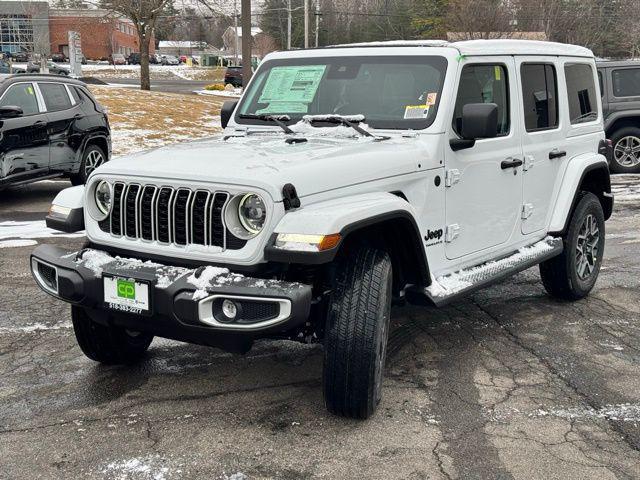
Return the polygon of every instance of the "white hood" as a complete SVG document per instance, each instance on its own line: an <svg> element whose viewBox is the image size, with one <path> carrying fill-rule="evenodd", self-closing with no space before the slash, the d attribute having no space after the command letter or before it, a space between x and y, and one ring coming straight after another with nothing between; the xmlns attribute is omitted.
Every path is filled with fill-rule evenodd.
<svg viewBox="0 0 640 480"><path fill-rule="evenodd" d="M274 201L280 201L282 187L288 183L292 183L301 197L360 183L418 171L418 163L427 161L424 140L420 141L419 137L407 138L395 134L390 140L376 141L368 137L351 137L345 138L314 135L304 135L308 142L287 144L285 134L270 132L226 139L215 138L176 144L145 152L118 158L105 164L96 172L112 175L172 179L178 182L197 181L260 188L270 193Z"/></svg>

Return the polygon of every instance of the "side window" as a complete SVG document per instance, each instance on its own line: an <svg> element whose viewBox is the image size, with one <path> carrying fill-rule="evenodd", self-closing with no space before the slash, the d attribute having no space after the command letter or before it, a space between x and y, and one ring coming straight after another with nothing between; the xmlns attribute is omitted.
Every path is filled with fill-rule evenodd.
<svg viewBox="0 0 640 480"><path fill-rule="evenodd" d="M565 67L565 72L571 124L578 124L596 120L598 115L597 106L597 97L592 66L585 64L567 64Z"/></svg>
<svg viewBox="0 0 640 480"><path fill-rule="evenodd" d="M66 89L63 84L49 83L38 83L43 96L48 111L61 111L72 107L71 102Z"/></svg>
<svg viewBox="0 0 640 480"><path fill-rule="evenodd" d="M82 100L78 92L77 87L73 86L69 86L69 91L70 91L73 98L76 103L77 104L83 103L82 102Z"/></svg>
<svg viewBox="0 0 640 480"><path fill-rule="evenodd" d="M525 126L527 132L548 129L552 129L558 127L558 107L556 71L554 66L549 64L523 64L521 67L521 72Z"/></svg>
<svg viewBox="0 0 640 480"><path fill-rule="evenodd" d="M23 109L23 115L31 115L39 113L38 104L33 84L29 83L11 85L0 100L0 106L17 106Z"/></svg>
<svg viewBox="0 0 640 480"><path fill-rule="evenodd" d="M598 78L601 97L604 98L604 83L602 71L598 70Z"/></svg>
<svg viewBox="0 0 640 480"><path fill-rule="evenodd" d="M613 70L612 74L613 86L613 92L616 97L625 97L640 96L640 68L631 68L625 69Z"/></svg>
<svg viewBox="0 0 640 480"><path fill-rule="evenodd" d="M464 105L474 103L495 103L498 107L498 135L503 136L509 134L510 123L508 83L506 66L500 65L478 64L465 66L462 70L454 112L453 125L454 131L459 134L461 129L462 113Z"/></svg>

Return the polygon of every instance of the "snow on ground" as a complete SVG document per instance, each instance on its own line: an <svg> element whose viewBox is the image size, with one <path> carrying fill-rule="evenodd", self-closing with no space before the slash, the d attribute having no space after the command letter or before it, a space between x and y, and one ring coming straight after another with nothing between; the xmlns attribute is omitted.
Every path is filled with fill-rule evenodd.
<svg viewBox="0 0 640 480"><path fill-rule="evenodd" d="M240 98L242 94L242 89L237 88L232 91L222 90L195 90L194 93L198 95L212 96L232 98Z"/></svg>
<svg viewBox="0 0 640 480"><path fill-rule="evenodd" d="M596 409L589 407L573 407L565 408L543 409L537 410L533 416L540 417L545 417L549 416L563 418L571 420L586 420L594 418L604 419L627 422L636 422L640 421L640 404L625 404L605 405Z"/></svg>
<svg viewBox="0 0 640 480"><path fill-rule="evenodd" d="M107 478L112 478L115 480L127 480L131 479L152 480L166 480L170 478L180 478L182 473L181 469L172 468L167 466L168 460L158 454L141 457L133 457L128 459L118 460L109 463L99 470Z"/></svg>
<svg viewBox="0 0 640 480"><path fill-rule="evenodd" d="M624 175L612 175L612 192L614 196L614 201L622 203L636 203L640 201L640 174L626 174Z"/></svg>
<svg viewBox="0 0 640 480"><path fill-rule="evenodd" d="M211 81L212 83L222 81L224 77L225 67L189 67L183 64L175 66L150 65L150 76L152 80L156 79L179 79L193 81ZM120 65L116 66L105 64L92 64L90 65L83 65L82 70L83 76L105 79L115 78L122 79L140 79L140 65Z"/></svg>
<svg viewBox="0 0 640 480"><path fill-rule="evenodd" d="M38 242L27 243L18 241L18 239L32 239L43 238L62 237L75 238L85 236L84 232L70 233L59 232L48 228L44 220L38 220L36 221L6 221L0 222L0 242L4 242L5 248L9 246L22 246L33 245Z"/></svg>

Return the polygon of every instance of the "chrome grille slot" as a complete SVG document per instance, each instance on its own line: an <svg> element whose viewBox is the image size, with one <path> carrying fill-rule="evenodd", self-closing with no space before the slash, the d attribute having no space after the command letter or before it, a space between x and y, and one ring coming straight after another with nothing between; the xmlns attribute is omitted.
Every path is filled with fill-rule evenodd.
<svg viewBox="0 0 640 480"><path fill-rule="evenodd" d="M176 194L173 206L174 219L173 224L174 233L173 238L174 243L181 245L187 245L188 241L188 232L189 202L192 192L186 189L179 189Z"/></svg>
<svg viewBox="0 0 640 480"><path fill-rule="evenodd" d="M113 207L109 217L98 225L101 230L114 236L131 240L141 239L148 242L157 242L162 244L183 246L196 245L217 247L221 249L241 249L247 241L237 239L227 230L223 214L227 203L230 199L230 193L200 189L194 190L182 187L178 188L158 185L142 185L134 183L115 182L113 189Z"/></svg>
<svg viewBox="0 0 640 480"><path fill-rule="evenodd" d="M138 200L140 192L140 185L134 184L130 184L125 191L124 202L124 218L125 236L132 238L138 238L137 220Z"/></svg>
<svg viewBox="0 0 640 480"><path fill-rule="evenodd" d="M155 212L154 206L157 190L156 186L145 186L140 197L139 214L139 219L140 223L139 225L140 237L145 240L154 240L154 234Z"/></svg>
<svg viewBox="0 0 640 480"><path fill-rule="evenodd" d="M110 223L111 233L118 236L122 234L121 214L122 204L122 200L123 192L125 185L122 183L115 183L114 188L114 196L113 200L114 204L110 218Z"/></svg>
<svg viewBox="0 0 640 480"><path fill-rule="evenodd" d="M171 221L170 208L174 192L173 188L167 187L162 187L157 197L156 212L157 225L156 226L156 238L159 242L166 243L170 243L171 239Z"/></svg>

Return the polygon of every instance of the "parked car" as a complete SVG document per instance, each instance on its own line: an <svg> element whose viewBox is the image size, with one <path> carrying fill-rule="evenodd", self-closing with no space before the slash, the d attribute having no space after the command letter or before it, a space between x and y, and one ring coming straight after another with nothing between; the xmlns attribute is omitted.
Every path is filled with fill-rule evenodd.
<svg viewBox="0 0 640 480"><path fill-rule="evenodd" d="M181 55L179 58L179 63L186 63L187 61L188 56L186 55Z"/></svg>
<svg viewBox="0 0 640 480"><path fill-rule="evenodd" d="M20 63L24 63L28 61L29 59L29 54L25 52L18 52L14 53L10 53L6 56L11 59L13 62Z"/></svg>
<svg viewBox="0 0 640 480"><path fill-rule="evenodd" d="M115 53L109 56L109 64L116 65L124 65L128 62L127 61L124 55L119 53Z"/></svg>
<svg viewBox="0 0 640 480"><path fill-rule="evenodd" d="M618 173L640 173L640 61L617 61L615 62L598 62L598 70L604 115L605 134L612 140L614 147L613 159L610 165L611 171Z"/></svg>
<svg viewBox="0 0 640 480"><path fill-rule="evenodd" d="M230 84L238 88L243 86L243 79L242 66L228 66L225 71L224 80L225 84Z"/></svg>
<svg viewBox="0 0 640 480"><path fill-rule="evenodd" d="M30 75L10 76L0 84L0 154L0 188L39 180L44 178L66 176L75 184L83 184L92 171L109 159L111 152L110 129L106 113L82 82L58 76Z"/></svg>
<svg viewBox="0 0 640 480"><path fill-rule="evenodd" d="M373 414L380 400L392 301L439 307L539 263L542 283L551 296L572 301L587 296L595 283L604 257L605 223L613 208L607 157L612 151L604 136L593 53L583 47L542 42L503 40L481 40L469 42L390 42L344 48L270 53L258 68L255 79L239 101L226 102L220 114L225 137L165 147L113 161L91 174L86 186L62 191L54 201L47 225L66 231L86 230L90 246L77 252L53 245L38 246L32 254L32 274L43 291L71 304L71 317L80 348L90 359L107 364L128 364L142 358L155 335L245 353L257 338L279 338L324 344L322 383L326 408L336 414L363 419Z"/></svg>
<svg viewBox="0 0 640 480"><path fill-rule="evenodd" d="M162 55L161 58L161 64L164 65L179 65L179 61L177 57L170 55Z"/></svg>
<svg viewBox="0 0 640 480"><path fill-rule="evenodd" d="M50 74L63 75L69 75L70 71L68 69L58 65L52 61L48 60L47 65ZM40 73L41 67L39 62L30 61L27 65L27 73Z"/></svg>
<svg viewBox="0 0 640 480"><path fill-rule="evenodd" d="M62 53L54 53L51 55L51 59L53 62L60 63L64 63L68 62L68 58Z"/></svg>
<svg viewBox="0 0 640 480"><path fill-rule="evenodd" d="M161 55L157 54L150 54L150 64L162 64L162 60Z"/></svg>
<svg viewBox="0 0 640 480"><path fill-rule="evenodd" d="M15 74L26 73L25 69L13 66L12 64L4 60L0 60L0 74Z"/></svg>
<svg viewBox="0 0 640 480"><path fill-rule="evenodd" d="M141 54L139 53L130 53L128 57L127 58L127 63L130 65L139 65L141 60Z"/></svg>

